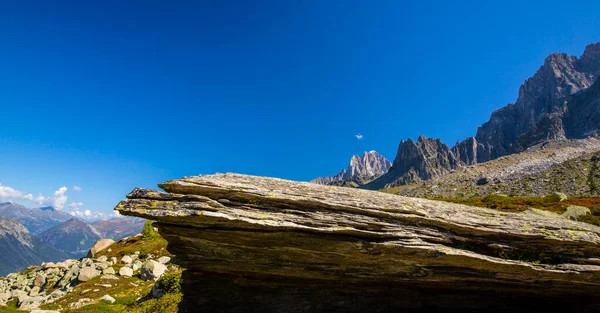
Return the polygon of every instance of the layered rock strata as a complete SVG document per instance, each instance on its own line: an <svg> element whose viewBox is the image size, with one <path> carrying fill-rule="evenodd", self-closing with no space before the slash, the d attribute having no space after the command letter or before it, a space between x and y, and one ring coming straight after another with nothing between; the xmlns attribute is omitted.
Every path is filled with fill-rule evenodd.
<svg viewBox="0 0 600 313"><path fill-rule="evenodd" d="M600 228L560 218L524 213L510 213L422 199L410 198L370 191L235 174L216 174L181 178L159 184L167 193L148 189L135 189L115 208L124 214L156 220L159 231L169 243L168 250L177 256L175 262L185 268L182 285L184 296L179 312L196 312L199 308L217 312L397 312L401 310L428 311L437 309L466 311L508 309L512 312L532 312L548 310L569 312L597 310L599 300L596 295L600 290Z"/></svg>

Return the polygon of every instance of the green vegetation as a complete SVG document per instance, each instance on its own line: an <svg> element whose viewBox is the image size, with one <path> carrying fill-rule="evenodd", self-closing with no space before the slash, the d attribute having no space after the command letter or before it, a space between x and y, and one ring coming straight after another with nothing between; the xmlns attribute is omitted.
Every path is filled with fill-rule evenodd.
<svg viewBox="0 0 600 313"><path fill-rule="evenodd" d="M437 200L493 209L505 212L520 212L532 208L561 214L565 212L567 207L571 205L583 206L589 208L591 213L580 218L580 221L595 225L600 226L600 197L573 197L560 202L560 197L556 195L551 195L544 197L512 197L500 195L489 195L484 197L462 198L436 198L433 200Z"/></svg>
<svg viewBox="0 0 600 313"><path fill-rule="evenodd" d="M99 252L96 257L103 255L107 256L109 258L114 256L119 259L125 255L130 255L139 250L141 256L145 256L149 254L153 254L158 257L163 256L168 256L169 254L166 248L168 242L150 227L152 234L146 237L151 239L145 239L144 235L136 237L132 237L123 242L117 242L110 247L111 251L105 250ZM144 230L147 229L145 225Z"/></svg>
<svg viewBox="0 0 600 313"><path fill-rule="evenodd" d="M153 224L152 226L152 221L148 220L146 220L142 231L142 239L145 240L151 240L157 238L161 237L160 236L154 229Z"/></svg>
<svg viewBox="0 0 600 313"><path fill-rule="evenodd" d="M17 302L16 300L14 301L8 302L6 306L4 307L0 307L0 312L5 313L22 313L26 311L17 310Z"/></svg>
<svg viewBox="0 0 600 313"><path fill-rule="evenodd" d="M175 294L181 293L181 286L180 284L182 273L181 271L174 272L168 273L162 276L157 282L159 289L164 290L166 293Z"/></svg>
<svg viewBox="0 0 600 313"><path fill-rule="evenodd" d="M102 279L100 275L88 281L77 285L73 291L54 303L42 307L42 309L53 310L69 313L124 313L177 312L177 308L182 296L180 283L182 270L176 270L165 274L156 282L166 294L158 299L152 298L151 292L155 282L142 280L137 277L121 277L117 280L111 279ZM156 256L169 255L166 249L167 243L153 228L151 223L146 222L142 236L135 236L123 241L117 242L108 249L100 252L96 257L103 256L120 258L125 255L130 255L137 251L142 255L152 254ZM111 295L116 301L112 303L100 300L94 303L76 309L69 306L86 297L95 301L105 295ZM16 310L14 306L9 309L0 309L2 313L10 313L25 312ZM113 266L118 273L119 266Z"/></svg>

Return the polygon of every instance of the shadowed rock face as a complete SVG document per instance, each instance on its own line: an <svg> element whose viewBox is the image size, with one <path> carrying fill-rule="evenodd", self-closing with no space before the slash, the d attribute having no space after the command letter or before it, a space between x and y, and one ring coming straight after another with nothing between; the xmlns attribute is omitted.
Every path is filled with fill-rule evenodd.
<svg viewBox="0 0 600 313"><path fill-rule="evenodd" d="M363 190L294 182L278 179L232 174L187 177L159 184L168 193L136 188L116 208L122 214L142 217L158 221L159 231L169 243L168 250L177 256L176 262L187 270L183 276L184 298L180 306L180 312L195 312L200 308L217 312L397 312L401 310L424 312L438 309L467 311L488 310L492 307L517 312L555 311L576 312L597 310L600 287L600 228L563 219L524 213L508 213L422 199L410 198Z"/></svg>

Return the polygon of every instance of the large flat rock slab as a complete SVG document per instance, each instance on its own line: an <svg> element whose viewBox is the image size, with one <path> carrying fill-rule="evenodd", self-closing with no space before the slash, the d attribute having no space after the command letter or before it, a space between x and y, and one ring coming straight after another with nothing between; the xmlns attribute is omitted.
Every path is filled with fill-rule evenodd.
<svg viewBox="0 0 600 313"><path fill-rule="evenodd" d="M158 221L159 231L169 242L168 250L177 256L176 262L188 270L184 274L182 312L192 312L199 306L225 312L395 312L401 309L427 310L432 309L476 309L491 306L528 312L547 308L569 310L593 310L597 308L596 294L600 291L600 227L559 218L526 213L509 213L430 200L404 197L379 192L290 181L280 179L234 174L218 174L187 177L159 184L165 192L135 188L117 207L121 214L137 216Z"/></svg>

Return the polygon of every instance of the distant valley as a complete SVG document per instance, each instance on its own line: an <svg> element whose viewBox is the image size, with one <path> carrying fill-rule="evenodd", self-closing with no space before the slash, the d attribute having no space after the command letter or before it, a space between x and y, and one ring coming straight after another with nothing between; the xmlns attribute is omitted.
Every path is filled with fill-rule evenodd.
<svg viewBox="0 0 600 313"><path fill-rule="evenodd" d="M89 223L79 219L65 212L50 207L36 208L28 208L22 205L8 202L0 204L0 251L4 251L0 257L0 276L21 270L32 264L38 264L42 262L57 261L83 257L96 241L103 238L108 238L116 240L139 233L143 227L143 219L127 217L117 218Z"/></svg>

